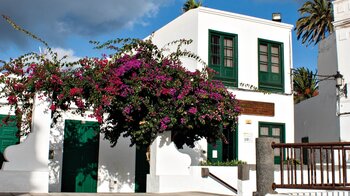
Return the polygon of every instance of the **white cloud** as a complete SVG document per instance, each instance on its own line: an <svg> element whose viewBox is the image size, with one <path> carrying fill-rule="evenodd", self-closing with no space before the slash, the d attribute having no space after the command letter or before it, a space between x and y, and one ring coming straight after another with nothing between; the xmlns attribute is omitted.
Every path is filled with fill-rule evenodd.
<svg viewBox="0 0 350 196"><path fill-rule="evenodd" d="M174 0L105 0L101 1L93 0L19 0L1 0L0 13L9 17L22 27L29 30L50 43L55 45L60 44L69 36L73 35L78 36L94 36L113 32L119 29L132 26L136 23L142 24L147 22L147 18L154 17L157 13L159 8ZM28 43L24 35L19 32L15 32L9 24L5 24L5 20L0 20L0 48L4 49L10 44L15 44L18 46L24 46Z"/></svg>
<svg viewBox="0 0 350 196"><path fill-rule="evenodd" d="M72 49L56 48L52 48L52 51L56 53L57 53L58 60L59 59L61 59L66 56L66 59L65 57L64 62L75 62L82 58L81 57L75 56L74 51Z"/></svg>

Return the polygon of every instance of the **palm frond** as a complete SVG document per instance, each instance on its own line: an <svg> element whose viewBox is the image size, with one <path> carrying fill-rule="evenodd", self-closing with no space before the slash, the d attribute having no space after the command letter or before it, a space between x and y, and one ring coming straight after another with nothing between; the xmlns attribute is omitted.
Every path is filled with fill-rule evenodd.
<svg viewBox="0 0 350 196"><path fill-rule="evenodd" d="M313 0L311 1L306 1L299 10L298 10L301 16L296 22L296 26L294 30L296 30L297 40L301 39L302 43L307 46L313 43L316 45L318 42L327 37L327 35L334 32L334 28L332 23L333 21L333 10L331 1L327 0Z"/></svg>

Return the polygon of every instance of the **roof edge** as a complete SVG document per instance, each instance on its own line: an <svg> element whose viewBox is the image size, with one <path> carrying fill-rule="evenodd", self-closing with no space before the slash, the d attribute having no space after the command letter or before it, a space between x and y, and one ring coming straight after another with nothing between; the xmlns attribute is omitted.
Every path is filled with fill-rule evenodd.
<svg viewBox="0 0 350 196"><path fill-rule="evenodd" d="M290 24L280 22L276 22L271 20L264 19L256 17L249 16L226 11L219 10L200 6L201 7L197 8L199 12L211 14L238 19L247 21L252 22L268 25L278 27L292 30L294 26Z"/></svg>

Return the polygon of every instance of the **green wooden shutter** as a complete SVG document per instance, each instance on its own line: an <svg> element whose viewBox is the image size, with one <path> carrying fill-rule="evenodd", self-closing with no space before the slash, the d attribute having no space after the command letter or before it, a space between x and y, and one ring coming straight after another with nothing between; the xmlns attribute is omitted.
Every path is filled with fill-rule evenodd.
<svg viewBox="0 0 350 196"><path fill-rule="evenodd" d="M17 137L18 129L16 125L15 116L10 116L10 118L7 124L5 124L1 121L8 116L6 115L0 115L0 152L3 153L6 147L16 144L19 142L19 137Z"/></svg>
<svg viewBox="0 0 350 196"><path fill-rule="evenodd" d="M238 64L237 39L237 35L233 34L209 30L209 51L208 49L209 57L209 67L219 73L213 78L220 80L227 86L237 86L238 76Z"/></svg>
<svg viewBox="0 0 350 196"><path fill-rule="evenodd" d="M283 43L275 42L272 41L259 39L258 42L258 53L259 75L259 88L270 91L275 92L284 92L284 79L283 74L284 70L283 59Z"/></svg>
<svg viewBox="0 0 350 196"><path fill-rule="evenodd" d="M1 121L5 118L7 118L7 115L0 115L0 168L1 168L4 161L6 161L3 155L3 154L5 150L8 146L14 145L19 143L19 137L17 136L18 130L18 129L16 125L15 116L10 116L9 120L6 125Z"/></svg>

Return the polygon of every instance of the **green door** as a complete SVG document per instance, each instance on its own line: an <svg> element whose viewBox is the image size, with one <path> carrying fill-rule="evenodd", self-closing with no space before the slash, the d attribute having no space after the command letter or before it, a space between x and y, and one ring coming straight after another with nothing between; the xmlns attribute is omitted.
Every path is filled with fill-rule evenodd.
<svg viewBox="0 0 350 196"><path fill-rule="evenodd" d="M6 115L0 115L0 170L2 166L2 165L5 160L3 156L3 155L5 148L6 148L11 145L18 144L19 142L19 137L17 137L18 129L16 125L15 116L10 116L10 118L6 125L2 120L8 116Z"/></svg>
<svg viewBox="0 0 350 196"><path fill-rule="evenodd" d="M99 141L99 124L96 122L86 122L74 120L65 120L64 136L63 155L62 178L62 183L61 192L97 192L97 183L98 163Z"/></svg>
<svg viewBox="0 0 350 196"><path fill-rule="evenodd" d="M135 177L135 192L146 192L146 188L147 174L149 174L149 162L148 162L146 154L147 150L147 146L137 146L136 149L136 154Z"/></svg>
<svg viewBox="0 0 350 196"><path fill-rule="evenodd" d="M237 160L238 157L237 152L238 151L237 144L237 129L234 131L229 131L228 129L224 129L223 132L227 140L226 144L220 140L217 140L215 145L208 144L208 161L213 162L224 162L228 161Z"/></svg>
<svg viewBox="0 0 350 196"><path fill-rule="evenodd" d="M263 122L259 122L259 137L269 137L273 138L275 143L285 143L285 125L280 123L273 123ZM274 152L275 153L274 160L275 164L279 164L280 162L280 153L279 149L275 149Z"/></svg>

